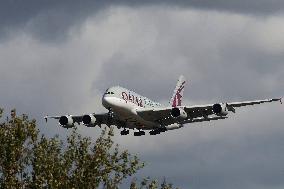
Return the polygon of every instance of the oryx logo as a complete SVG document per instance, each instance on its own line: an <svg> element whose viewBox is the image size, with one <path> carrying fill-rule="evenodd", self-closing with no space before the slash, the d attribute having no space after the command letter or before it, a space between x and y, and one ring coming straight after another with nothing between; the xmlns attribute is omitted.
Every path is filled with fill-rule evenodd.
<svg viewBox="0 0 284 189"><path fill-rule="evenodd" d="M185 83L185 81L183 82L182 83L177 90L173 100L172 107L181 106L181 104L182 92L185 86L186 81Z"/></svg>

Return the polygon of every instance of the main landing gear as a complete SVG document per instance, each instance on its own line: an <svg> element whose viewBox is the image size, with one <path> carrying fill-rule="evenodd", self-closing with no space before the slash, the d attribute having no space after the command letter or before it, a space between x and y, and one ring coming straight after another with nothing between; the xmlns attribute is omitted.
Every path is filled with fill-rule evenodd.
<svg viewBox="0 0 284 189"><path fill-rule="evenodd" d="M137 131L139 132L134 132L134 136L140 136L145 135L145 132L143 131ZM124 129L124 130L121 131L121 135L128 135L129 134L129 130Z"/></svg>
<svg viewBox="0 0 284 189"><path fill-rule="evenodd" d="M129 130L124 129L124 130L121 131L121 135L128 135L129 134Z"/></svg>
<svg viewBox="0 0 284 189"><path fill-rule="evenodd" d="M134 136L140 136L145 135L145 132L140 130L138 132L134 132Z"/></svg>
<svg viewBox="0 0 284 189"><path fill-rule="evenodd" d="M165 128L158 128L160 129L155 129L150 131L149 134L151 135L155 135L159 134L163 132L165 132L168 130ZM145 135L145 131L140 130L136 132L134 132L134 136L140 136ZM121 135L127 135L129 134L129 130L127 130L124 128L125 129L121 131Z"/></svg>
<svg viewBox="0 0 284 189"><path fill-rule="evenodd" d="M153 130L148 133L151 135L155 135L160 134L160 132L157 128L156 130Z"/></svg>
<svg viewBox="0 0 284 189"><path fill-rule="evenodd" d="M167 129L163 127L163 128L156 129L149 132L150 135L156 135L161 133L162 132L166 132L167 130Z"/></svg>

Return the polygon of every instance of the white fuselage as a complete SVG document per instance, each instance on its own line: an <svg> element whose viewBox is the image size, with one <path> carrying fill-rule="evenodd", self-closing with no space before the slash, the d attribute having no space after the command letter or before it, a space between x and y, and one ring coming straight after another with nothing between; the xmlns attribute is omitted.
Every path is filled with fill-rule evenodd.
<svg viewBox="0 0 284 189"><path fill-rule="evenodd" d="M146 130L160 127L160 124L142 119L137 113L137 110L147 108L153 108L162 107L162 105L153 101L134 92L124 88L118 86L116 87L112 87L107 90L103 96L102 100L102 104L105 108L109 109L113 112L114 112L116 116L118 116L121 121L125 123L124 127L134 129L134 128Z"/></svg>

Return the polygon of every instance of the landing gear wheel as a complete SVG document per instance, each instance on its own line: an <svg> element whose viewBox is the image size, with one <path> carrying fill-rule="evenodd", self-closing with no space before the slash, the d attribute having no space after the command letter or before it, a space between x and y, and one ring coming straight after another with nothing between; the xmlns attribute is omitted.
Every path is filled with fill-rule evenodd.
<svg viewBox="0 0 284 189"><path fill-rule="evenodd" d="M129 134L129 130L122 130L121 133L121 135L128 135Z"/></svg>
<svg viewBox="0 0 284 189"><path fill-rule="evenodd" d="M141 136L141 132L134 132L134 136ZM144 132L144 134L145 134L145 133Z"/></svg>
<svg viewBox="0 0 284 189"><path fill-rule="evenodd" d="M106 114L108 114L107 119L107 124L106 124L109 128L112 124L113 126L113 118L114 116L111 108L107 109L110 111Z"/></svg>
<svg viewBox="0 0 284 189"><path fill-rule="evenodd" d="M155 135L160 134L160 131L158 130L153 130L148 133L151 135Z"/></svg>
<svg viewBox="0 0 284 189"><path fill-rule="evenodd" d="M108 115L109 120L110 119L113 118L113 113L111 108L107 109L109 110Z"/></svg>
<svg viewBox="0 0 284 189"><path fill-rule="evenodd" d="M159 129L159 132L166 132L168 130L164 127L163 127Z"/></svg>

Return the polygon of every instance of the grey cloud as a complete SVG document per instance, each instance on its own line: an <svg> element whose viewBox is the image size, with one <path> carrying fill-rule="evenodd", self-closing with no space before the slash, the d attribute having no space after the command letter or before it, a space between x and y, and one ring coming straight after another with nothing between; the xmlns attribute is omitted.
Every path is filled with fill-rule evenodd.
<svg viewBox="0 0 284 189"><path fill-rule="evenodd" d="M49 123L56 123L52 127L44 123L43 117L47 114L51 115L60 114L80 114L83 110L87 113L95 110L81 107L86 104L90 107L99 107L95 109L100 110L100 104L96 95L88 93L90 86L89 82L92 78L92 74L97 73L89 67L96 67L90 55L90 51L78 43L72 42L59 46L42 43L33 39L26 35L21 35L0 45L0 75L1 97L0 102L1 106L7 110L13 108L17 108L18 113L26 113L38 120L42 133L53 135L57 133L64 137L67 130L57 127L57 123L52 121Z"/></svg>
<svg viewBox="0 0 284 189"><path fill-rule="evenodd" d="M283 53L283 46L277 47L267 45L263 38L257 38L258 42L264 40L262 44L253 46L255 39L250 39L258 32L254 31L253 27L247 27L247 23L251 22L250 18L234 18L234 15L229 24L223 17L214 15L208 20L198 14L186 14L169 19L158 19L162 17L167 17L167 14L158 11L156 18L151 21L156 24L154 28L149 24L147 15L142 19L138 19L148 30L144 34L135 28L131 28L131 32L136 34L129 36L129 39L119 51L104 62L101 75L92 86L103 88L105 84L110 85L120 84L135 90L155 99L161 99L166 102L171 94L179 74L184 74L188 80L185 96L194 101L206 101L204 100L226 101L250 99L278 96L283 95L283 78L280 76L284 74ZM154 39L154 44L143 43L139 44L139 37ZM253 22L257 22L264 27L276 27L257 19ZM192 21L187 21L187 25L183 24L186 18L199 20L202 24ZM272 40L273 34L267 33L266 37ZM284 40L280 38L280 45ZM182 22L178 19L182 17ZM160 29L166 27L170 29ZM230 35L228 40L226 35Z"/></svg>
<svg viewBox="0 0 284 189"><path fill-rule="evenodd" d="M155 63L147 62L142 61L144 60L128 60L127 55L121 56L116 55L103 64L102 71L99 79L95 80L93 86L102 90L106 88L106 86L112 86L119 85L130 89L139 93L147 96L157 100L166 98L170 99L179 75L176 73L171 76L168 69L165 73L162 67L160 70ZM165 90L168 85L169 89Z"/></svg>
<svg viewBox="0 0 284 189"><path fill-rule="evenodd" d="M254 15L271 15L283 12L284 4L281 0L268 1L264 0L258 1L255 0L251 1L226 1L222 0L212 1L208 0L204 1L195 0L185 1L184 0L172 1L168 0L164 1L157 0L151 1L131 1L127 0L117 1L97 1L87 0L83 1L69 0L63 0L59 1L53 0L49 1L45 0L41 1L31 0L26 1L16 0L11 1L1 1L0 8L0 39L5 40L11 33L15 33L19 30L28 30L41 40L56 42L61 41L66 39L69 30L72 26L81 24L83 20L99 12L105 8L118 5L134 7L153 6L174 6L182 8L191 8L196 9L211 10L249 14Z"/></svg>
<svg viewBox="0 0 284 189"><path fill-rule="evenodd" d="M53 0L49 1L45 0L41 1L31 0L26 1L17 0L13 1L2 1L0 5L0 36L6 36L18 30L27 30L35 36L42 40L57 42L66 38L67 32L74 24L80 24L80 22L90 15L94 14L104 7L105 1L84 1L84 2L72 0L68 1L59 1Z"/></svg>

